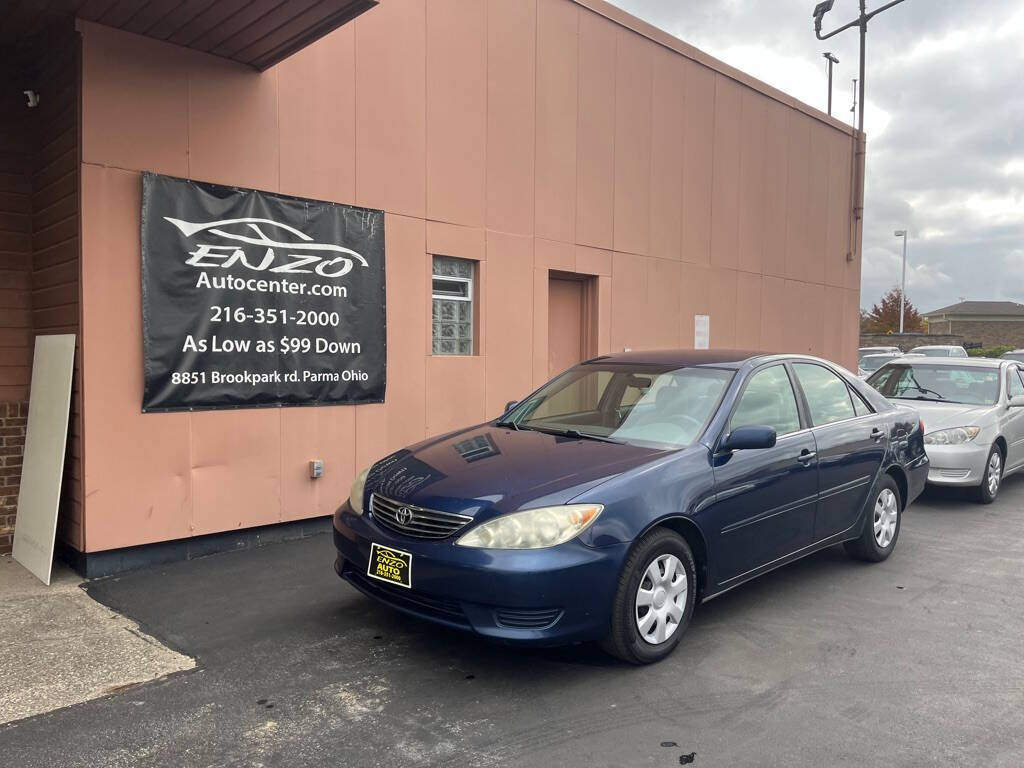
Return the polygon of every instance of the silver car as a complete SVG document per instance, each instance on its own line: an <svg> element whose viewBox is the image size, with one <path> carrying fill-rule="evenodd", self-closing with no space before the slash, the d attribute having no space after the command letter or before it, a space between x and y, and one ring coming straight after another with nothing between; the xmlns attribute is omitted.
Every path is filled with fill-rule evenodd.
<svg viewBox="0 0 1024 768"><path fill-rule="evenodd" d="M1012 360L903 357L885 364L866 381L891 401L913 401L922 419L926 452L930 460L929 482L938 485L975 487L977 500L989 504L996 498L1002 479L1024 466L1024 364Z"/></svg>
<svg viewBox="0 0 1024 768"><path fill-rule="evenodd" d="M928 345L926 346L918 346L911 349L910 353L921 354L928 357L934 357L967 358L968 355L964 347L953 345Z"/></svg>
<svg viewBox="0 0 1024 768"><path fill-rule="evenodd" d="M901 357L902 353L898 352L894 353L885 353L871 354L860 358L858 365L858 376L862 379L866 379L883 365L892 360Z"/></svg>

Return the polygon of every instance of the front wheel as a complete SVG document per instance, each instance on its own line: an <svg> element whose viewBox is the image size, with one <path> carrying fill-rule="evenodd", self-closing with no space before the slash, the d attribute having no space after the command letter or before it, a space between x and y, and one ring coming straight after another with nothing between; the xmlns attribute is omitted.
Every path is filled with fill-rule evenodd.
<svg viewBox="0 0 1024 768"><path fill-rule="evenodd" d="M689 623L694 608L697 583L693 555L687 543L679 534L665 528L655 528L640 540L628 558L620 577L612 608L610 629L601 644L605 651L618 658L633 664L647 664L657 662L669 655L679 642Z"/></svg>
<svg viewBox="0 0 1024 768"><path fill-rule="evenodd" d="M881 479L875 491L874 502L860 537L856 540L845 542L844 547L852 557L870 562L879 562L887 559L895 547L899 534L902 515L902 501L899 488L892 476L885 474Z"/></svg>
<svg viewBox="0 0 1024 768"><path fill-rule="evenodd" d="M992 445L987 461L981 484L976 488L975 495L977 502L988 505L994 501L1000 488L1003 471L1003 455L998 445Z"/></svg>

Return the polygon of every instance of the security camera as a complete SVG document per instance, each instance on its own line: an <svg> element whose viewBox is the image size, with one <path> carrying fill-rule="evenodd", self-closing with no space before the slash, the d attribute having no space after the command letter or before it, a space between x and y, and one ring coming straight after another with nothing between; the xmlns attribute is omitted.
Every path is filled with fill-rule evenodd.
<svg viewBox="0 0 1024 768"><path fill-rule="evenodd" d="M38 93L32 90L24 90L23 93L27 98L27 106L30 108L34 108L38 106L40 102L40 97Z"/></svg>

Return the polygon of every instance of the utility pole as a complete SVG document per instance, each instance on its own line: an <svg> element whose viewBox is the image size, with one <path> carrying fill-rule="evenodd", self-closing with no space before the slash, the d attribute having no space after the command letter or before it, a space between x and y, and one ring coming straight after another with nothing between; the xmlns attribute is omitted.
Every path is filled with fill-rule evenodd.
<svg viewBox="0 0 1024 768"><path fill-rule="evenodd" d="M822 22L825 14L832 10L835 0L824 0L816 5L812 15L814 20L816 37L820 40L826 40L850 28L859 27L860 39L859 78L859 98L860 108L856 140L855 168L861 169L856 178L855 194L853 198L853 221L861 221L863 217L864 173L864 159L866 152L864 135L865 87L866 53L866 38L868 22L877 15L905 1L903 0L894 0L869 13L866 10L866 0L859 0L860 13L858 18L826 34L822 34Z"/></svg>
<svg viewBox="0 0 1024 768"><path fill-rule="evenodd" d="M832 117L833 85L833 65L840 62L830 51L822 54L827 61L828 92L827 101L827 114Z"/></svg>
<svg viewBox="0 0 1024 768"><path fill-rule="evenodd" d="M907 253L907 244L908 230L895 230L894 235L903 238L903 250L902 267L901 290L900 319L899 333L904 334L904 318L906 299L905 293L906 291L906 275Z"/></svg>

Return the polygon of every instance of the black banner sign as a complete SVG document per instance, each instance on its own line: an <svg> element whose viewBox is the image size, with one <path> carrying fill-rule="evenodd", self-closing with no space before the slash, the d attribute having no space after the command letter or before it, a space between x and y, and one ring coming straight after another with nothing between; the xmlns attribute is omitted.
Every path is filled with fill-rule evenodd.
<svg viewBox="0 0 1024 768"><path fill-rule="evenodd" d="M384 401L386 376L385 239L383 211L203 183L146 173L143 178L142 219L142 293L144 348L144 412L223 408L371 403Z"/></svg>

